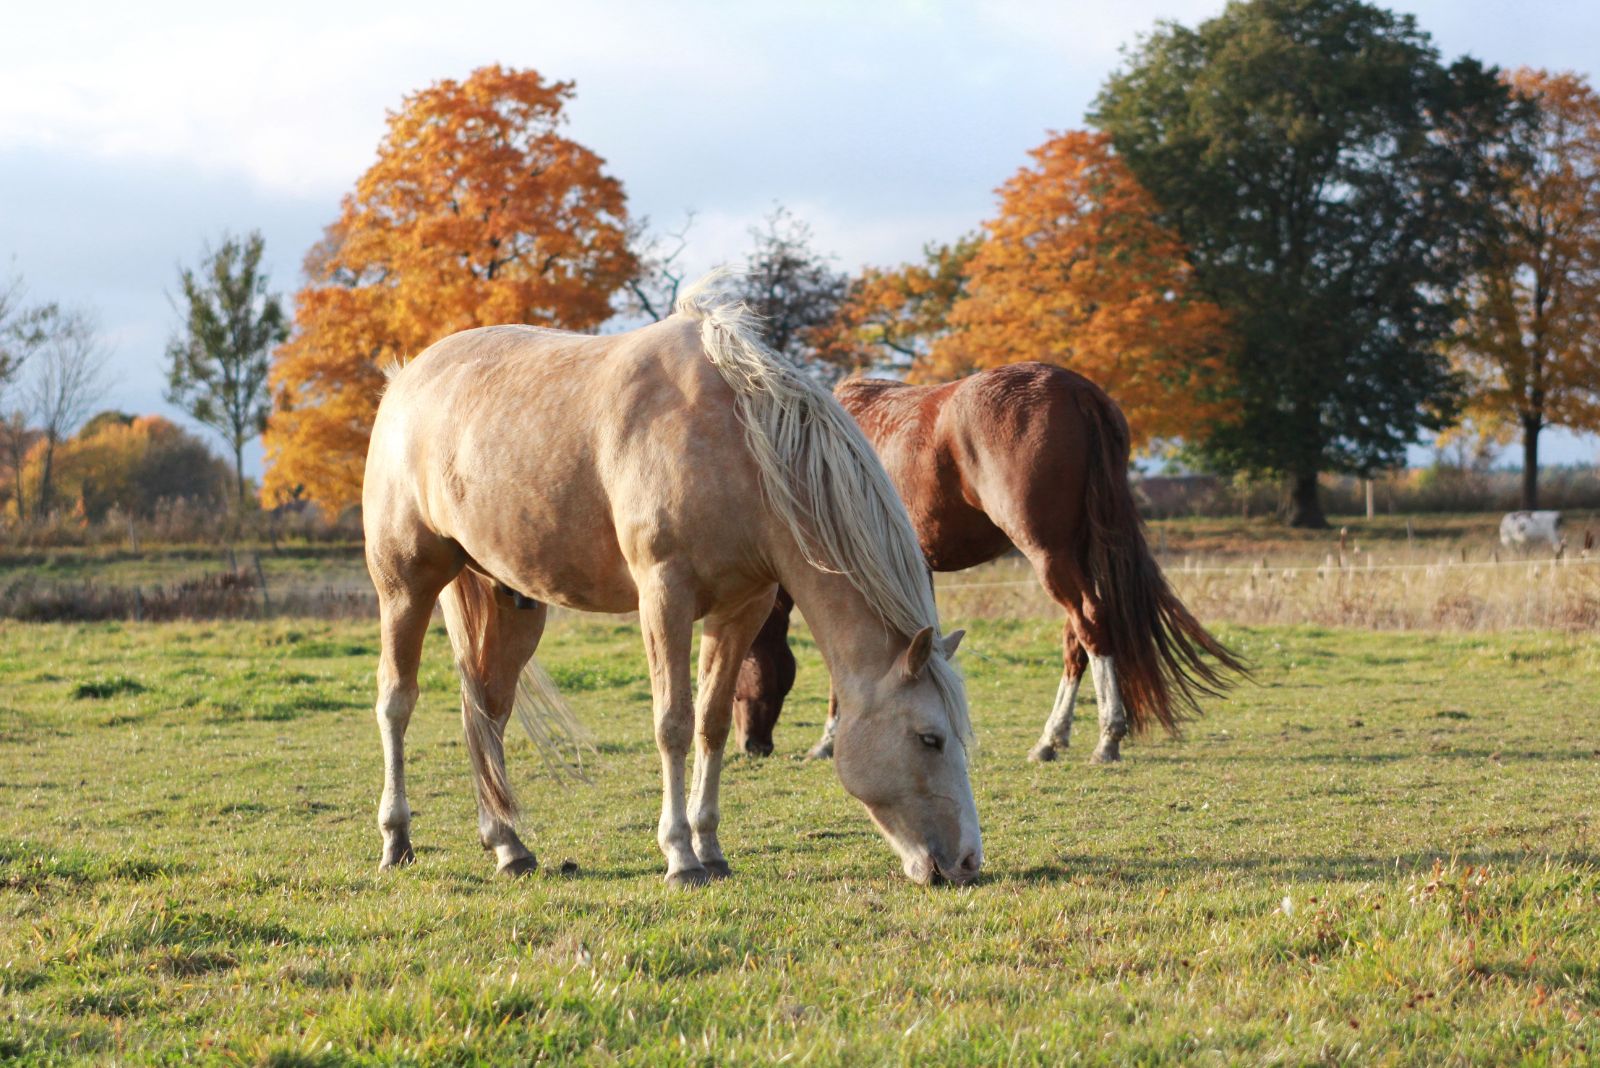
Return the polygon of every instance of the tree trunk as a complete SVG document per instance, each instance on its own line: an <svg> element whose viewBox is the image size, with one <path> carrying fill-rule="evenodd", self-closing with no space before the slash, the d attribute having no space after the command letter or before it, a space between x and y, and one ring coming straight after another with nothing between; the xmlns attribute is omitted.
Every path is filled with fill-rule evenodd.
<svg viewBox="0 0 1600 1068"><path fill-rule="evenodd" d="M1293 476L1291 501L1288 522L1291 527L1307 529L1322 529L1328 526L1320 501L1316 471L1299 473Z"/></svg>
<svg viewBox="0 0 1600 1068"><path fill-rule="evenodd" d="M55 441L47 435L42 458L42 471L39 491L35 504L35 515L48 521L53 503L53 457Z"/></svg>
<svg viewBox="0 0 1600 1068"><path fill-rule="evenodd" d="M242 509L245 502L245 486L242 462L242 444L236 444L234 448L235 456L236 478L238 503Z"/></svg>
<svg viewBox="0 0 1600 1068"><path fill-rule="evenodd" d="M1523 468L1521 500L1523 509L1531 511L1538 508L1538 439L1542 426L1537 420L1523 419Z"/></svg>

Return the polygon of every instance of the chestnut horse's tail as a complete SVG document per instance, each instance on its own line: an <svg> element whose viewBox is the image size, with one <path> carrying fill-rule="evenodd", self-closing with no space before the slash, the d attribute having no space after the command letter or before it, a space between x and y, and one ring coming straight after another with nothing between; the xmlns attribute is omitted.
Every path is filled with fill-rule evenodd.
<svg viewBox="0 0 1600 1068"><path fill-rule="evenodd" d="M497 724L490 708L485 682L496 669L498 604L492 581L473 571L464 569L445 588L440 599L461 680L463 723L466 745L479 795L488 813L505 823L514 821L517 806L503 763L503 725ZM548 768L558 777L568 767L582 777L582 749L592 747L587 733L535 658L530 657L520 670L511 707Z"/></svg>
<svg viewBox="0 0 1600 1068"><path fill-rule="evenodd" d="M1219 696L1229 684L1222 670L1248 676L1248 667L1204 628L1173 592L1148 546L1127 475L1130 451L1127 423L1110 398L1098 389L1077 391L1078 404L1091 440L1084 499L1087 518L1085 557L1089 579L1103 608L1098 622L1109 644L1130 731L1138 734L1155 722L1175 734L1180 721L1199 715L1199 698Z"/></svg>

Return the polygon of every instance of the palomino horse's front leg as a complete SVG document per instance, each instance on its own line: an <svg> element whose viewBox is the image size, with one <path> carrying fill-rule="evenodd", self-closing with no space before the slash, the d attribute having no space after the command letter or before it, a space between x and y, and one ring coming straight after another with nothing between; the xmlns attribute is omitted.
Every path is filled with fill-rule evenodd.
<svg viewBox="0 0 1600 1068"><path fill-rule="evenodd" d="M647 655L653 700L655 733L662 766L662 808L658 829L658 842L667 860L666 882L672 886L702 885L710 876L694 850L685 801L685 764L694 730L694 713L690 682L693 622L692 593L675 581L665 565L657 565L635 575L638 587L641 629Z"/></svg>
<svg viewBox="0 0 1600 1068"><path fill-rule="evenodd" d="M1120 761L1120 742L1126 736L1128 729L1123 703L1112 657L1090 654L1090 664L1096 691L1100 729L1099 743L1091 758L1091 762L1098 765Z"/></svg>
<svg viewBox="0 0 1600 1068"><path fill-rule="evenodd" d="M720 779L724 750L731 723L732 703L741 664L771 610L771 594L762 594L729 613L708 616L702 629L699 682L696 700L696 733L697 743L693 788L689 803L693 852L713 879L732 874L718 840Z"/></svg>

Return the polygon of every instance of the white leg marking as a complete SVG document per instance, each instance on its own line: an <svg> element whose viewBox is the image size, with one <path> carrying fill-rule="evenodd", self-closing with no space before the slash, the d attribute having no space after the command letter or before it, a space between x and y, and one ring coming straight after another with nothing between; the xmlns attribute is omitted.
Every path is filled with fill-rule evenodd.
<svg viewBox="0 0 1600 1068"><path fill-rule="evenodd" d="M720 823L720 778L724 752L720 746L715 749L702 743L697 751L694 769L694 782L690 802L690 820L693 833L692 844L694 852L703 866L726 862L717 834Z"/></svg>
<svg viewBox="0 0 1600 1068"><path fill-rule="evenodd" d="M384 839L384 848L380 866L387 867L410 862L413 858L409 837L410 811L405 794L404 761L404 737L417 697L417 690L396 684L385 688L377 704L376 714L384 757L385 777L378 815L379 827Z"/></svg>
<svg viewBox="0 0 1600 1068"><path fill-rule="evenodd" d="M1099 744L1091 759L1093 763L1108 763L1120 760L1120 742L1127 733L1125 714L1112 657L1090 654L1089 661L1095 684L1101 733Z"/></svg>
<svg viewBox="0 0 1600 1068"><path fill-rule="evenodd" d="M1064 674L1059 684L1053 707L1038 742L1029 755L1032 760L1047 761L1055 759L1059 750L1067 748L1069 744L1077 695L1082 678L1081 674L1070 679Z"/></svg>

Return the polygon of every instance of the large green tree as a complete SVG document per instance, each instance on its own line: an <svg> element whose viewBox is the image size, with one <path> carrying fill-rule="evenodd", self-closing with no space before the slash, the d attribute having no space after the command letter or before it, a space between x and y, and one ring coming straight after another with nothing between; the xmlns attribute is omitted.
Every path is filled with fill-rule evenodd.
<svg viewBox="0 0 1600 1068"><path fill-rule="evenodd" d="M1363 474L1398 462L1421 431L1441 429L1452 418L1461 387L1441 349L1455 316L1450 301L1490 226L1485 189L1496 180L1488 159L1509 121L1510 97L1492 70L1466 58L1447 66L1412 18L1354 0L1248 0L1191 29L1171 22L1158 25L1102 90L1091 113L1189 247L1201 291L1225 309L1237 331L1232 414L1197 443L1200 457L1215 468L1284 475L1291 485L1290 522L1303 526L1325 525L1317 493L1319 471Z"/></svg>
<svg viewBox="0 0 1600 1068"><path fill-rule="evenodd" d="M270 411L268 379L272 349L288 336L287 322L280 296L269 292L268 278L261 266L265 242L257 231L244 238L225 237L220 246L205 254L200 268L180 270L182 326L169 343L167 399L222 436L233 457L238 501L244 502L243 446L264 431Z"/></svg>

